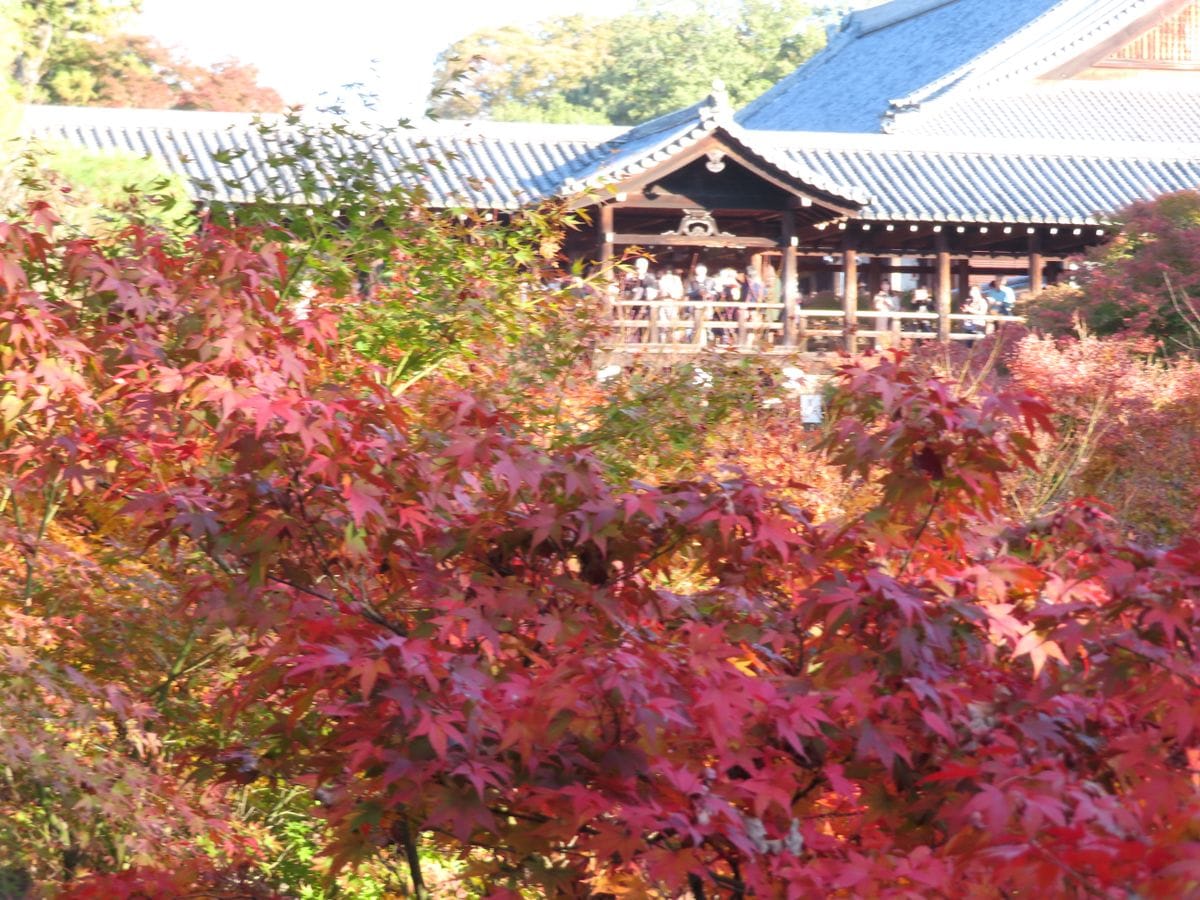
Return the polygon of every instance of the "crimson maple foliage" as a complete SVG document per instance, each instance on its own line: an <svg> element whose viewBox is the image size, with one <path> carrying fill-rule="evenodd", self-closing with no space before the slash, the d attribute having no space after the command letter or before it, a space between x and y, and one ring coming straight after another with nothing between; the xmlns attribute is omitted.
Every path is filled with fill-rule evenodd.
<svg viewBox="0 0 1200 900"><path fill-rule="evenodd" d="M1093 333L1103 336L1118 334L1156 344L1159 351L1168 355L1196 351L1200 329L1200 259L1196 256L1200 231L1200 192L1184 190L1133 204L1118 216L1118 235L1089 252L1079 273L1079 288L1052 288L1032 301L1029 320L1038 328L1057 334L1071 333L1079 320Z"/></svg>
<svg viewBox="0 0 1200 900"><path fill-rule="evenodd" d="M1109 505L1122 525L1155 541L1171 541L1192 529L1200 506L1199 486L1194 475L1200 468L1200 424L1194 402L1200 383L1200 368L1194 359L1179 355L1165 359L1147 352L1144 339L1098 338L1085 332L1081 337L1056 339L1028 336L1016 344L1006 364L1015 383L1055 398L1054 414L1061 438L1045 449L1045 471L1025 480L1035 487L1032 515L1041 514L1038 506L1058 504L1066 496L1094 496Z"/></svg>
<svg viewBox="0 0 1200 900"><path fill-rule="evenodd" d="M37 209L38 224L0 228L0 443L15 511L10 552L35 569L47 535L31 524L52 496L77 526L134 535L180 585L180 610L238 635L245 654L220 693L228 731L194 736L164 763L206 778L305 785L335 835L327 854L340 866L398 847L419 884L418 840L463 853L469 875L498 898L521 888L571 896L692 892L696 896L990 896L1040 892L1183 896L1200 889L1200 666L1197 657L1200 545L1192 536L1165 550L1129 543L1100 510L1079 502L1031 524L1005 516L1004 478L1031 461L1050 409L1033 395L996 393L968 401L953 383L922 375L901 357L843 370L823 448L848 477L874 482L880 500L863 512L823 520L736 472L668 484L614 484L588 446L549 449L479 392L432 378L401 394L335 341L340 298L318 296L304 319L279 298L287 260L251 232L209 228L178 245L134 228L117 247L54 238L52 216ZM65 895L98 896L114 885L162 897L179 848L165 847L158 866L84 879ZM196 891L256 852L233 836ZM23 563L5 575L6 607L29 599Z"/></svg>

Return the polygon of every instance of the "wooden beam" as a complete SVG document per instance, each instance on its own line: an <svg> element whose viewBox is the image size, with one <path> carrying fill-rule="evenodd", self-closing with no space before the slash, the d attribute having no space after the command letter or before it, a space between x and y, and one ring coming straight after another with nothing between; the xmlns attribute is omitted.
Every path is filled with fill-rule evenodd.
<svg viewBox="0 0 1200 900"><path fill-rule="evenodd" d="M729 248L752 248L779 249L781 245L779 239L750 236L720 235L641 234L617 233L613 235L613 244L621 245Z"/></svg>
<svg viewBox="0 0 1200 900"><path fill-rule="evenodd" d="M1013 260L1011 265L989 266L969 266L969 274L987 274L1028 275L1028 261ZM929 265L901 265L891 266L886 269L887 273L925 275L931 278L937 274L936 263ZM798 272L842 272L842 267L839 263L811 262L802 257L797 260ZM951 261L960 264L971 262L965 258L956 258L953 254L949 254ZM1059 261L1055 258L1043 257L1044 263Z"/></svg>
<svg viewBox="0 0 1200 900"><path fill-rule="evenodd" d="M731 192L725 195L718 194L708 198L695 198L687 195L664 192L648 198L641 192L628 193L625 200L615 203L621 209L663 211L667 212L676 211L682 214L683 209L694 208L703 208L723 215L760 216L777 213L778 209L771 207L748 207L744 205L744 198Z"/></svg>

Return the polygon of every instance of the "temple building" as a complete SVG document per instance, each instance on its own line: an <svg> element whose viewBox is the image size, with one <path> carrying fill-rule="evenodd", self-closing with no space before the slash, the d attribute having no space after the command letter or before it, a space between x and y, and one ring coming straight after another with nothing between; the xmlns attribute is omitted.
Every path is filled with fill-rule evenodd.
<svg viewBox="0 0 1200 900"><path fill-rule="evenodd" d="M861 305L860 290L901 275L929 286L940 338L952 337L954 305L979 280L999 274L1024 278L1031 292L1061 277L1065 261L1108 236L1113 214L1137 200L1200 186L1200 0L896 0L846 15L823 51L739 111L732 108L719 84L698 104L630 128L477 122L431 124L386 138L376 151L401 178L402 162L418 162L434 205L473 207L501 212L555 197L589 210L593 231L575 235L566 251L603 267L628 247L644 248L662 268L692 274L697 265L765 273L782 314L768 318L775 341L790 345L805 334L805 298L823 293L840 304L848 336ZM193 112L33 107L27 112L27 131L95 149L151 154L190 183L199 201L228 194L219 177L222 153L238 147L266 155L248 116ZM239 190L252 196L259 187L249 166ZM445 156L445 166L426 165L431 156Z"/></svg>

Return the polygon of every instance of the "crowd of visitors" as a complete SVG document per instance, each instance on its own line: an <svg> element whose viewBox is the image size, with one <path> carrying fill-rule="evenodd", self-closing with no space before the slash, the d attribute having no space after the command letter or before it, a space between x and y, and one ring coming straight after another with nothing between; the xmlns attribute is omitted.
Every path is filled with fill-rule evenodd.
<svg viewBox="0 0 1200 900"><path fill-rule="evenodd" d="M723 266L714 272L703 262L694 261L688 268L676 265L653 266L649 259L640 258L610 286L610 301L621 301L618 318L623 324L624 341L635 343L684 343L706 345L766 345L777 343L782 333L784 312L775 271L769 266ZM918 281L910 291L902 294L887 278L871 296L866 285L860 285L859 297L869 296L874 319L860 323L860 330L875 331L877 348L886 346L898 336L931 335L937 331L935 296L925 281ZM973 285L966 297L956 301L957 311L969 318L957 319L952 329L980 335L989 330L989 317L1014 315L1016 296L1002 275L983 285ZM797 305L801 311L811 298L799 294Z"/></svg>
<svg viewBox="0 0 1200 900"><path fill-rule="evenodd" d="M767 286L758 267L751 266L741 270L727 265L712 275L705 263L695 263L687 274L682 268L667 266L654 270L647 259L639 258L632 269L615 285L616 298L624 301L621 319L647 323L636 327L638 341L644 341L654 337L665 342L696 342L697 312L704 324L700 343L732 344L747 332L756 333L764 330L761 326L768 321L761 306L767 302Z"/></svg>

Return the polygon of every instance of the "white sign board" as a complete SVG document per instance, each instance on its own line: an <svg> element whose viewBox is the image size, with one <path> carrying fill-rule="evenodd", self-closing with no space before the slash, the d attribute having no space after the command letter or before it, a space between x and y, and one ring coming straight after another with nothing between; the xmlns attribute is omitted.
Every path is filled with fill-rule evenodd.
<svg viewBox="0 0 1200 900"><path fill-rule="evenodd" d="M813 424L821 424L823 420L823 395L806 393L800 396L801 418L802 423L806 425Z"/></svg>

